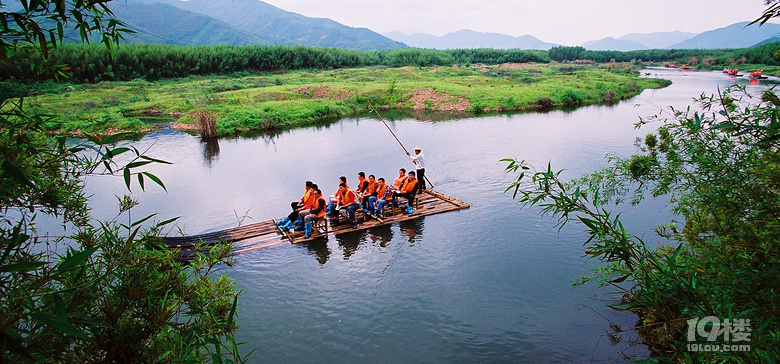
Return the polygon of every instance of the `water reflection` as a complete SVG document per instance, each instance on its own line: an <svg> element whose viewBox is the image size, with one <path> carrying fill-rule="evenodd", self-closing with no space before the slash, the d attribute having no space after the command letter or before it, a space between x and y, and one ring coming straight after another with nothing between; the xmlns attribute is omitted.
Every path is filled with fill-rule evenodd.
<svg viewBox="0 0 780 364"><path fill-rule="evenodd" d="M368 239L372 245L377 246L377 245L383 248L387 247L389 242L391 241L394 235L393 231L390 225L387 225L369 229L368 234Z"/></svg>
<svg viewBox="0 0 780 364"><path fill-rule="evenodd" d="M399 226L401 231L401 234L405 236L410 244L417 242L422 240L422 234L424 230L424 224L425 216L417 219L399 222Z"/></svg>
<svg viewBox="0 0 780 364"><path fill-rule="evenodd" d="M358 249L360 247L361 243L366 241L366 237L368 233L365 229L354 233L344 234L336 236L338 244L342 251L344 260L348 260Z"/></svg>
<svg viewBox="0 0 780 364"><path fill-rule="evenodd" d="M317 261L323 266L329 260L331 253L329 248L327 239L316 239L306 243L304 243L310 254L315 256Z"/></svg>
<svg viewBox="0 0 780 364"><path fill-rule="evenodd" d="M220 153L220 149L219 142L217 138L211 138L207 139L201 139L201 143L204 161L205 161L208 167L211 167L218 158Z"/></svg>

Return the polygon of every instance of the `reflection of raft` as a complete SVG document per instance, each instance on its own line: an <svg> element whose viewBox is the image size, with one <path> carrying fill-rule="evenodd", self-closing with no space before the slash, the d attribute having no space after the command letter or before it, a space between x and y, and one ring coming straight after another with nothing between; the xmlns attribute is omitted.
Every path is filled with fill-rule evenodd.
<svg viewBox="0 0 780 364"><path fill-rule="evenodd" d="M171 249L181 249L182 258L187 259L191 257L200 249L206 249L220 242L233 242L235 254L250 252L260 249L279 246L325 238L332 235L339 235L414 219L420 217L469 208L469 204L457 199L429 189L416 197L414 214L409 215L400 212L399 208L394 208L393 214L386 215L381 221L368 218L353 229L350 224L342 224L334 226L323 224L324 231L314 235L308 239L303 239L303 232L296 231L292 236L285 235L280 238L280 233L273 220L266 221L209 233L187 236L162 237L162 242ZM364 214L359 212L356 217L365 219Z"/></svg>

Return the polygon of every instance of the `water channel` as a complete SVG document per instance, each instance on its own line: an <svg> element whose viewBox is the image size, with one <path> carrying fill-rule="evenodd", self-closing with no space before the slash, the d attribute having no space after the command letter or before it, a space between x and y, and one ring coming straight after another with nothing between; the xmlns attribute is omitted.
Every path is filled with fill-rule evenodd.
<svg viewBox="0 0 780 364"><path fill-rule="evenodd" d="M703 92L712 94L736 81L720 73L648 69L649 76L670 79L674 84L610 106L589 106L570 111L483 116L443 121L422 121L411 118L393 118L390 125L407 147L422 146L428 163L427 174L438 190L471 203L471 209L425 217L412 222L350 234L320 242L260 250L238 256L236 266L225 270L243 292L239 301L239 338L247 352L256 349L249 362L433 362L604 362L621 359L621 354L642 356L648 354L644 346L628 344L632 335L626 334L618 345L612 345L605 336L611 321L625 328L636 325L636 317L605 308L617 298L594 284L572 288L572 282L589 272L597 262L583 258L584 231L574 224L558 231L552 218L540 216L537 208L519 208L504 190L514 177L505 173L501 158L516 157L542 168L549 162L572 177L606 166L606 155L628 155L634 152L634 140L652 129L634 129L639 117L652 116L668 106L684 107ZM277 135L226 139L204 145L198 137L171 130L154 131L133 144L140 149L151 147L149 154L174 163L152 170L167 184L167 193L156 187L134 195L142 204L133 210L134 217L157 211L161 219L181 215L178 226L187 234L211 231L286 215L290 201L300 198L306 179L319 184L327 195L335 192L339 175L355 182L358 170L392 180L400 167L413 167L381 121L370 115L344 119L327 126L287 131ZM116 196L125 193L122 177L88 179L87 185L95 215L106 219L117 215ZM652 227L671 218L662 200L624 211L624 220L633 232L655 243ZM764 87L740 79L750 90Z"/></svg>

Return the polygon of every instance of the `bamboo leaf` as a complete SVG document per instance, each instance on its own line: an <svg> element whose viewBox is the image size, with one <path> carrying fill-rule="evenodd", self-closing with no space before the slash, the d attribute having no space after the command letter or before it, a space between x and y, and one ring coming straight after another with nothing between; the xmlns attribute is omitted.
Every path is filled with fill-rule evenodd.
<svg viewBox="0 0 780 364"><path fill-rule="evenodd" d="M21 263L16 263L5 265L0 266L0 272L6 272L4 273L13 272L33 271L42 266L46 264L45 262L19 262Z"/></svg>
<svg viewBox="0 0 780 364"><path fill-rule="evenodd" d="M167 189L163 183L161 179L160 179L156 176L155 175L148 172L142 172L142 174L143 174L152 180L166 191L167 191Z"/></svg>
<svg viewBox="0 0 780 364"><path fill-rule="evenodd" d="M130 169L125 168L123 171L124 180L128 190L131 190L130 186L131 182L131 178Z"/></svg>
<svg viewBox="0 0 780 364"><path fill-rule="evenodd" d="M126 152L130 150L130 148L124 147L120 147L116 148L107 150L106 155L110 158L112 158Z"/></svg>
<svg viewBox="0 0 780 364"><path fill-rule="evenodd" d="M35 188L35 183L26 176L24 172L11 162L4 156L0 165L3 171L10 176L19 183L31 188Z"/></svg>
<svg viewBox="0 0 780 364"><path fill-rule="evenodd" d="M158 159L157 159L143 155L142 155L139 157L148 161L157 163L166 164L173 164L170 162L166 161Z"/></svg>
<svg viewBox="0 0 780 364"><path fill-rule="evenodd" d="M141 224L145 222L151 218L157 215L158 214L152 214L132 223L130 227L134 227Z"/></svg>
<svg viewBox="0 0 780 364"><path fill-rule="evenodd" d="M77 253L61 261L56 270L61 273L68 271L78 266L82 266L91 255L99 248L95 247Z"/></svg>
<svg viewBox="0 0 780 364"><path fill-rule="evenodd" d="M128 169L136 168L142 166L152 163L149 161L141 161L139 162L134 162L130 163L125 167Z"/></svg>
<svg viewBox="0 0 780 364"><path fill-rule="evenodd" d="M58 318L41 312L37 312L30 315L34 320L42 324L52 328L64 334L76 337L85 340L91 341L90 337L85 333L77 328L73 326L69 323Z"/></svg>

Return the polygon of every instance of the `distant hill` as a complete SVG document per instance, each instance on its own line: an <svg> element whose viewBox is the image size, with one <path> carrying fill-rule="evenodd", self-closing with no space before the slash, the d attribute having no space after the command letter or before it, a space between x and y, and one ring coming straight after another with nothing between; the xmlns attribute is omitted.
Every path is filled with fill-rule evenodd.
<svg viewBox="0 0 780 364"><path fill-rule="evenodd" d="M556 44L544 42L530 35L526 35L515 37L505 34L477 32L470 30L461 30L439 37L427 34L419 33L408 35L398 32L385 33L385 35L390 38L412 47L432 49L458 49L481 48L508 49L536 49L547 50L556 45Z"/></svg>
<svg viewBox="0 0 780 364"><path fill-rule="evenodd" d="M777 37L772 37L765 40L752 46L753 47L757 47L771 43L780 42L780 36L775 36Z"/></svg>
<svg viewBox="0 0 780 364"><path fill-rule="evenodd" d="M600 40L587 42L582 44L582 48L583 47L590 50L601 50L624 51L629 51L648 48L646 45L636 42L619 39L617 39L610 37L608 37Z"/></svg>
<svg viewBox="0 0 780 364"><path fill-rule="evenodd" d="M269 44L290 45L319 46L366 50L377 50L399 48L404 48L404 44L396 42L366 28L352 28L329 19L319 18L311 18L283 10L258 0L124 0L128 3L145 4L161 3L213 18L264 40ZM112 2L112 10L114 5L125 1Z"/></svg>
<svg viewBox="0 0 780 364"><path fill-rule="evenodd" d="M638 33L630 33L618 38L619 40L639 43L645 46L644 49L662 49L687 40L697 35L696 33L692 33L677 31L670 32Z"/></svg>
<svg viewBox="0 0 780 364"><path fill-rule="evenodd" d="M780 34L780 25L771 23L766 23L760 27L756 24L748 26L749 22L741 22L726 27L704 32L696 36L682 42L666 47L673 49L715 49L738 48L746 48L755 45Z"/></svg>
<svg viewBox="0 0 780 364"><path fill-rule="evenodd" d="M269 43L259 36L238 30L225 23L210 17L181 9L168 5L156 3L152 4L145 4L119 1L111 3L111 8L117 18L138 33L125 35L126 41L133 43L159 43L166 44L199 45L231 44L236 45Z"/></svg>

